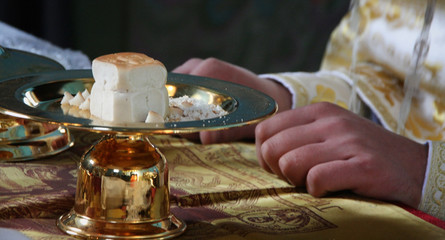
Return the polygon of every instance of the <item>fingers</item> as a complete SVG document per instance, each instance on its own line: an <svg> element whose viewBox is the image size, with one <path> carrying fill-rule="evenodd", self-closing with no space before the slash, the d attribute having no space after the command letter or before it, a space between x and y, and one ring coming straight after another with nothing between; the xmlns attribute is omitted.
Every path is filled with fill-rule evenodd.
<svg viewBox="0 0 445 240"><path fill-rule="evenodd" d="M235 141L242 140L254 139L254 131L255 125L249 125L243 127L227 129L228 130L210 131L202 131L198 133L186 134L181 134L181 136L191 141L198 141L203 144L213 144L218 143L231 142Z"/></svg>
<svg viewBox="0 0 445 240"><path fill-rule="evenodd" d="M423 178L416 179L411 176L423 176L424 169L423 165L417 167L421 172L417 172L413 164L422 163L426 157L422 146L385 130L379 126L350 112L330 104L314 104L309 106L281 113L259 124L256 129L256 135L258 160L263 167L291 183L297 186L306 186L309 193L314 196L319 197L331 192L343 190L351 190L358 194L381 199L401 201L413 205L417 204ZM399 151L406 148L414 151ZM419 190L412 186L420 186Z"/></svg>
<svg viewBox="0 0 445 240"><path fill-rule="evenodd" d="M258 150L260 164L263 166L267 166L272 172L284 179L281 168L279 166L279 162L286 161L293 161L295 165L302 161L309 160L311 156L315 152L306 153L304 146L308 146L323 141L318 136L310 132L311 127L307 125L302 125L286 129L274 135L261 144L261 146Z"/></svg>
<svg viewBox="0 0 445 240"><path fill-rule="evenodd" d="M261 166L267 170L278 175L281 178L286 180L296 186L305 186L309 171L320 165L333 161L338 160L346 161L352 157L351 148L348 143L353 142L356 137L347 133L351 123L348 118L352 113L331 104L315 104L298 109L281 113L270 119L260 123L256 129L256 143L258 159Z"/></svg>
<svg viewBox="0 0 445 240"><path fill-rule="evenodd" d="M307 124L315 121L315 119L307 115L303 115L304 113L303 109L287 111L278 114L258 124L255 130L256 139L257 143L257 147L261 147L264 142L269 139L273 136L290 128L298 126ZM297 135L295 136L291 136L291 138L301 138L302 136ZM284 141L286 139L279 139ZM288 134L284 135L288 137ZM262 153L259 150L258 153ZM262 158L262 156L259 157Z"/></svg>
<svg viewBox="0 0 445 240"><path fill-rule="evenodd" d="M200 138L199 133L189 133L185 134L181 134L176 136L181 137L189 140L193 142L200 142Z"/></svg>
<svg viewBox="0 0 445 240"><path fill-rule="evenodd" d="M229 63L215 58L208 58L204 60L198 65L194 68L190 74L195 75L203 76L227 81L236 83L248 86L253 88L252 84L254 84L255 86L255 82L252 83L251 79L256 79L257 75L245 69Z"/></svg>
<svg viewBox="0 0 445 240"><path fill-rule="evenodd" d="M173 70L173 72L178 73L187 74L191 74L194 69L201 63L202 63L203 60L198 58L192 58L190 59L181 65L177 67Z"/></svg>
<svg viewBox="0 0 445 240"><path fill-rule="evenodd" d="M202 144L208 144L237 141L244 139L254 139L254 131L255 125L250 125L246 126L237 128L232 128L227 130L215 131L208 131L200 132L200 139Z"/></svg>
<svg viewBox="0 0 445 240"><path fill-rule="evenodd" d="M275 99L279 107L279 111L285 110L290 108L292 103L290 92L282 85L274 81L267 79L261 78L247 69L213 58L202 59L194 58L189 60L182 65L173 70L174 72L208 77L233 82L244 85L265 93ZM255 132L254 127L243 127L235 130L227 130L227 132L217 131L219 132L205 132L201 134L201 141L206 144L220 142L234 141L242 138L240 136L249 138L253 137ZM286 119L282 119L282 123L290 123ZM280 124L281 128L290 125L284 125ZM279 130L271 129L275 132ZM264 136L269 137L268 133Z"/></svg>
<svg viewBox="0 0 445 240"><path fill-rule="evenodd" d="M283 137L290 135L283 131L294 126L303 125L315 120L314 119L300 118L297 112L300 110L292 110L279 113L271 118L264 121L258 124L255 130L255 136L256 150L258 161L261 167L267 171L276 174L282 178L282 174L278 170L277 164L273 164L274 158L277 162L280 156L283 151L283 148L278 151L274 151L275 146L281 144L277 142L287 143L287 140ZM298 135L296 136L292 136L291 139L296 139L300 138ZM275 138L271 139L274 135L278 135ZM282 133L284 135L279 135L278 133ZM271 140L266 143L270 138ZM287 144L291 147L291 144Z"/></svg>
<svg viewBox="0 0 445 240"><path fill-rule="evenodd" d="M251 80L258 77L257 75L243 68L229 63L215 58L200 59L198 58L192 58L184 63L173 70L173 72L201 76L223 80L237 83L251 87L255 89L256 82Z"/></svg>
<svg viewBox="0 0 445 240"><path fill-rule="evenodd" d="M363 179L364 177L360 174L360 169L358 169L356 164L354 164L350 161L338 160L335 160L320 164L313 167L308 171L307 178L306 186L308 193L316 197L320 197L325 195L329 193L348 189L354 191L358 186L362 185ZM368 182L373 180L367 179Z"/></svg>
<svg viewBox="0 0 445 240"><path fill-rule="evenodd" d="M329 138L327 139L317 138L317 134L310 135L307 137L303 137L302 140L289 141L288 143L282 144L277 143L273 148L271 147L269 153L263 153L264 160L267 165L272 171L283 179L297 186L304 186L307 182L308 172L315 167L331 161L341 160L342 161L349 161L353 155L353 149L347 146L347 142L351 140L347 136L333 139ZM265 143L269 145L269 140ZM312 131L308 130L309 134ZM297 145L300 147L295 147Z"/></svg>
<svg viewBox="0 0 445 240"><path fill-rule="evenodd" d="M341 112L346 111L340 107L333 104L327 103L317 103L311 105L305 106L300 108L282 112L260 123L256 129L256 135L259 144L261 144L272 136L284 130L286 130L295 126L304 125L308 124L317 120L317 119L321 119L331 115L337 115ZM294 137L307 137L305 136L298 135Z"/></svg>
<svg viewBox="0 0 445 240"><path fill-rule="evenodd" d="M420 200L427 156L427 150L425 146L390 132L375 124L350 112L331 104L324 103L311 105L297 109L281 113L259 124L256 129L256 144L259 163L265 168L291 183L298 186L305 186L311 195L318 197L341 190L351 190L358 194L384 200L399 201L410 206L417 206Z"/></svg>
<svg viewBox="0 0 445 240"><path fill-rule="evenodd" d="M330 125L324 125L322 121L315 124L317 119L324 119L324 115L336 115L341 110L331 104L314 104L312 105L280 113L275 116L260 123L255 130L256 140L256 148L258 160L261 166L268 171L273 172L279 175L278 162L282 155L292 149L296 149L302 146L323 141L327 137L322 134L328 134L330 129Z"/></svg>
<svg viewBox="0 0 445 240"><path fill-rule="evenodd" d="M269 80L259 78L257 75L245 69L229 63L213 58L202 59L194 58L185 62L185 63L173 70L174 72L193 75L201 76L223 80L233 82L251 87L261 91L263 89L271 89L270 85L264 86L264 82L271 84ZM223 131L212 131L199 133L202 144L207 144L240 140L244 138L254 138L254 125L245 127L230 129Z"/></svg>
<svg viewBox="0 0 445 240"><path fill-rule="evenodd" d="M306 181L309 170L313 168L318 165L337 159L346 160L342 151L335 150L331 144L327 144L325 141L321 143L316 143L305 145L299 148L290 151L281 156L275 167L277 167L283 176L283 179L296 186L304 186L306 183Z"/></svg>

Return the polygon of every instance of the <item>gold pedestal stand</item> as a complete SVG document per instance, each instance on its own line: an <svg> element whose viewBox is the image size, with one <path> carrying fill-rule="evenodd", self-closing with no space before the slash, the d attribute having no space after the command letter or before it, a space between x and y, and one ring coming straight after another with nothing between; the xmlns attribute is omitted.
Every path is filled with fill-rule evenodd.
<svg viewBox="0 0 445 240"><path fill-rule="evenodd" d="M186 224L170 213L169 198L169 176L167 162L163 155L149 140L147 136L130 136L106 135L102 140L85 153L79 165L75 204L72 210L59 218L57 224L60 229L69 234L81 237L104 239L166 239L180 235L186 228Z"/></svg>
<svg viewBox="0 0 445 240"><path fill-rule="evenodd" d="M61 108L60 101L65 91L69 91L74 94L91 88L93 82L91 70L74 70L47 73L31 76L18 77L0 81L0 113L10 116L22 116L27 119L54 124L70 128L108 134L84 154L79 164L74 208L59 218L57 224L61 230L71 235L92 239L164 239L177 236L184 232L186 227L185 223L171 214L169 194L169 173L166 159L158 149L151 144L147 136L158 134L185 134L203 131L214 131L253 124L273 115L277 110L277 105L272 98L260 92L241 85L209 78L171 73L168 74L167 87L170 97L188 96L202 101L220 106L228 113L224 116L200 120L157 123L110 123L66 112Z"/></svg>

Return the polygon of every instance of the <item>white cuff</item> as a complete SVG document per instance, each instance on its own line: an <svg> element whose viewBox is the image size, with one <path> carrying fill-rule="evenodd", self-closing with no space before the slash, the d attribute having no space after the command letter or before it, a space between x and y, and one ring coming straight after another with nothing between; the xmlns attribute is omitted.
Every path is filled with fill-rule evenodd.
<svg viewBox="0 0 445 240"><path fill-rule="evenodd" d="M430 140L425 143L428 147L428 155L426 169L424 177L424 180L422 188L422 199L424 195L428 177L430 173L430 167L433 150L432 141L431 142Z"/></svg>
<svg viewBox="0 0 445 240"><path fill-rule="evenodd" d="M295 108L307 105L314 102L326 101L335 103L346 108L351 93L351 89L349 85L349 78L340 72L334 71L320 71L311 73L303 72L289 72L273 74L263 74L258 76L274 80L280 83L289 90L292 96L292 108Z"/></svg>
<svg viewBox="0 0 445 240"><path fill-rule="evenodd" d="M429 141L429 148L430 146L429 152L427 169L425 175L424 185L422 191L422 195L420 203L418 209L424 212L443 220L445 220L445 142L435 141Z"/></svg>

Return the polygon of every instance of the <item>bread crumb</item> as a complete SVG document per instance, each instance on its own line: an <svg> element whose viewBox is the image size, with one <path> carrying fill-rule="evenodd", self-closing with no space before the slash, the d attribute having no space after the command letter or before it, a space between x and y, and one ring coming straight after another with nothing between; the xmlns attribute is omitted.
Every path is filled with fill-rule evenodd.
<svg viewBox="0 0 445 240"><path fill-rule="evenodd" d="M187 96L181 96L183 97L170 98L169 104L171 110L167 116L166 121L174 122L181 121L191 121L208 119L220 117L227 114L227 113L221 106L213 104L209 104L203 101Z"/></svg>
<svg viewBox="0 0 445 240"><path fill-rule="evenodd" d="M221 106L213 104L209 104L203 101L185 95L185 96L173 98L169 97L169 111L164 120L158 113L149 112L145 121L147 123L151 123L190 121L202 120L220 117L228 114ZM74 97L68 92L64 92L64 96L61 102L63 112L66 114L77 117L84 117L89 116L90 108L90 96L87 90L83 92L78 92ZM79 114L81 110L83 114Z"/></svg>
<svg viewBox="0 0 445 240"><path fill-rule="evenodd" d="M70 101L69 99L69 104L73 106L80 106L85 100L83 96L82 97L82 93L78 92Z"/></svg>
<svg viewBox="0 0 445 240"><path fill-rule="evenodd" d="M63 99L62 97L61 104L64 105L69 105L69 101L74 98L69 92L65 91L64 94Z"/></svg>
<svg viewBox="0 0 445 240"><path fill-rule="evenodd" d="M147 117L145 121L145 123L163 123L164 121L163 117L157 113L153 111L149 111Z"/></svg>

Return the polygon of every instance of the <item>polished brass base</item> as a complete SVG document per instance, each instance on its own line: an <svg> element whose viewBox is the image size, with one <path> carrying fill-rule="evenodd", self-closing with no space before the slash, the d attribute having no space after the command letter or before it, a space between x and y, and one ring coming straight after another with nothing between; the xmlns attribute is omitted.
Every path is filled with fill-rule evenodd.
<svg viewBox="0 0 445 240"><path fill-rule="evenodd" d="M186 224L178 219L170 213L169 173L166 159L160 151L152 145L148 138L144 136L126 136L106 135L83 156L78 168L77 185L74 206L72 210L59 218L57 225L63 231L71 235L99 239L164 239L174 237L184 232L186 228Z"/></svg>
<svg viewBox="0 0 445 240"><path fill-rule="evenodd" d="M117 222L102 220L96 220L78 214L73 210L68 213L61 216L57 222L57 226L63 231L71 235L85 238L104 239L166 239L175 237L183 233L186 229L186 225L183 221L178 219L173 214L164 219L149 221L123 222Z"/></svg>

